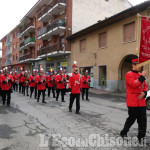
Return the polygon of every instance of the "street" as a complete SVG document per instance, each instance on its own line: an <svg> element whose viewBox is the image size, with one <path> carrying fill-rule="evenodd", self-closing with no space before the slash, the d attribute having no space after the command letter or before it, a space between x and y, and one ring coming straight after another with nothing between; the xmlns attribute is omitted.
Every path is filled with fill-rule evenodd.
<svg viewBox="0 0 150 150"><path fill-rule="evenodd" d="M62 103L59 97L59 101L57 102L52 98L48 99L46 95L46 100L47 104L42 104L41 99L38 104L34 98L25 97L21 94L15 92L12 94L11 107L3 106L0 99L0 150L37 150L68 149L107 149L134 149L134 148L119 147L109 148L111 147L106 148L86 147L79 148L75 148L67 146L65 147L57 146L55 147L50 141L47 147L42 147L41 142L41 137L44 135L54 135L61 134L62 137L71 137L84 139L89 137L89 135L94 134L100 134L100 136L104 136L106 134L113 137L118 137L121 129L122 129L126 119L128 115L124 96L118 96L114 94L102 94L98 95L94 94L90 94L90 101L81 101L81 115L75 114L75 104L74 102L73 113L68 112L69 94L65 96L66 103ZM137 136L137 123L135 122L130 131L128 135L132 137ZM148 120L147 133L147 139L150 135L150 111L147 111ZM142 149L149 149L148 147ZM138 149L137 146L135 149Z"/></svg>

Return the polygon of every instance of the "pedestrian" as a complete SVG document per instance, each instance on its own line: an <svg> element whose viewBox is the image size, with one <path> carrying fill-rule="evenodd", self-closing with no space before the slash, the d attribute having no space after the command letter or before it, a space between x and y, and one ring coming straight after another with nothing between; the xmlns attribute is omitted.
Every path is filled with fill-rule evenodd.
<svg viewBox="0 0 150 150"><path fill-rule="evenodd" d="M53 96L54 99L55 97L55 93L54 86L55 82L55 78L52 68L50 71L50 74L47 79L48 83L48 97L50 97L51 90L52 90Z"/></svg>
<svg viewBox="0 0 150 150"><path fill-rule="evenodd" d="M40 75L36 77L37 88L38 92L37 102L39 102L40 96L42 92L42 103L46 103L45 100L45 96L46 82L46 76L44 76L44 74L43 69L41 69L39 74Z"/></svg>
<svg viewBox="0 0 150 150"><path fill-rule="evenodd" d="M125 77L127 97L126 102L127 102L128 112L128 118L127 118L123 129L120 133L121 137L125 138L126 137L129 130L136 120L137 120L138 126L138 136L139 143L145 137L146 133L147 124L146 105L145 98L147 94L148 88L148 86L145 81L146 80L145 75L146 77L146 72L144 71L141 72L143 73L140 73L141 67L138 66L138 58L134 59L132 59L132 71L128 72Z"/></svg>
<svg viewBox="0 0 150 150"><path fill-rule="evenodd" d="M33 91L35 93L34 96L34 98L36 98L36 94L35 89L36 91L35 87L36 89L36 80L35 71L36 71L35 68L32 72L32 76L31 74L29 78L30 86L30 98L32 98Z"/></svg>
<svg viewBox="0 0 150 150"><path fill-rule="evenodd" d="M61 91L61 101L64 102L65 102L64 99L64 93L65 89L66 81L62 74L62 68L60 68L59 73L56 77L55 79L57 83L56 85L57 91L56 101L58 101L59 95Z"/></svg>
<svg viewBox="0 0 150 150"><path fill-rule="evenodd" d="M75 98L76 100L76 114L80 114L80 100L81 84L81 76L78 72L78 66L76 61L75 61L72 67L73 67L73 71L70 75L69 73L69 86L67 87L71 88L70 101L69 107L69 111L72 112L72 108Z"/></svg>
<svg viewBox="0 0 150 150"><path fill-rule="evenodd" d="M89 87L90 81L91 83L90 76L88 75L88 71L87 69L82 77L82 100L84 100L84 95L86 91L86 100L89 101L88 94L89 89L90 85Z"/></svg>
<svg viewBox="0 0 150 150"><path fill-rule="evenodd" d="M13 80L12 76L10 74L9 76L9 71L8 67L6 67L3 75L1 75L1 83L2 97L3 105L5 105L6 99L7 97L7 106L9 107L10 106L11 96L11 87L12 87L11 83Z"/></svg>
<svg viewBox="0 0 150 150"><path fill-rule="evenodd" d="M22 68L20 68L20 73L18 74L19 86L19 93L23 93L23 81L24 79L23 75Z"/></svg>

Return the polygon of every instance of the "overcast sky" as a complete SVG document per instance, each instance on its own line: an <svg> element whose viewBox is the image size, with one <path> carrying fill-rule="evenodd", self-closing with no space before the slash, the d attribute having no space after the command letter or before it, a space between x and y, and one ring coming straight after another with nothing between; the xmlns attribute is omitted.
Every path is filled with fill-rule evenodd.
<svg viewBox="0 0 150 150"><path fill-rule="evenodd" d="M38 0L0 0L0 7L1 5L0 10L0 39L6 35L8 33L18 24L19 24L20 21L24 16L32 7ZM135 5L139 3L143 2L143 0L128 0L134 5Z"/></svg>

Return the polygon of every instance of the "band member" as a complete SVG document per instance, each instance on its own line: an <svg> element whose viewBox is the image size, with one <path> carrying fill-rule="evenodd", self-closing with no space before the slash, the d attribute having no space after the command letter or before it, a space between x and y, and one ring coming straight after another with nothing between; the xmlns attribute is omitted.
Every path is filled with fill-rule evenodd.
<svg viewBox="0 0 150 150"><path fill-rule="evenodd" d="M37 99L37 84L36 82L35 93L35 97L33 98ZM38 76L38 70L36 68L35 73L35 80Z"/></svg>
<svg viewBox="0 0 150 150"><path fill-rule="evenodd" d="M126 86L127 94L127 98L126 100L128 109L128 113L129 117L127 118L123 129L120 134L123 138L128 136L127 135L127 134L131 126L134 124L135 120L137 120L138 126L138 135L139 143L145 137L146 133L147 124L146 105L145 98L147 94L148 88L148 87L145 81L146 80L145 75L146 77L146 72L144 71L141 72L143 73L140 73L141 67L138 66L138 58L132 60L132 71L128 72L125 77Z"/></svg>
<svg viewBox="0 0 150 150"><path fill-rule="evenodd" d="M24 97L26 92L28 97L29 96L28 92L29 84L29 77L27 73L29 72L25 71L24 76L23 89L23 90Z"/></svg>
<svg viewBox="0 0 150 150"><path fill-rule="evenodd" d="M1 84L2 80L1 82L1 77L3 74L3 70L0 70L0 97L2 95Z"/></svg>
<svg viewBox="0 0 150 150"><path fill-rule="evenodd" d="M6 98L7 96L7 106L10 106L11 94L11 87L12 87L11 83L13 80L12 76L10 75L9 74L9 70L6 66L4 73L4 75L1 75L1 83L2 95L3 105L5 105Z"/></svg>
<svg viewBox="0 0 150 150"><path fill-rule="evenodd" d="M63 70L63 77L66 81L67 82L67 77L66 70ZM67 84L65 86L64 95L66 95L66 86Z"/></svg>
<svg viewBox="0 0 150 150"><path fill-rule="evenodd" d="M55 97L54 85L55 83L55 77L53 73L53 70L51 68L50 72L50 76L49 74L47 81L48 79L48 97L50 97L50 93L52 89L53 97L54 99Z"/></svg>
<svg viewBox="0 0 150 150"><path fill-rule="evenodd" d="M18 78L16 70L13 74L13 81L14 79L12 86L13 86L13 90L17 92L18 92Z"/></svg>
<svg viewBox="0 0 150 150"><path fill-rule="evenodd" d="M59 73L56 77L55 79L57 83L56 82L57 94L56 101L58 101L59 95L60 91L61 93L61 98L62 102L66 102L64 100L64 93L65 89L66 81L62 74L62 68L60 68Z"/></svg>
<svg viewBox="0 0 150 150"><path fill-rule="evenodd" d="M34 69L32 73L32 76L31 74L29 78L30 86L30 98L31 98L33 93L35 90L36 86L36 80L35 71L37 70ZM34 97L36 100L36 96L37 98L36 91L35 93Z"/></svg>
<svg viewBox="0 0 150 150"><path fill-rule="evenodd" d="M86 75L82 76L82 100L84 100L84 95L86 91L86 100L89 101L88 97L89 85L90 81L91 83L90 76L88 74L88 69L87 71L86 69L85 74Z"/></svg>
<svg viewBox="0 0 150 150"><path fill-rule="evenodd" d="M22 92L23 94L23 84L24 76L23 78L22 68L20 68L20 73L18 74L19 84L19 93L21 93Z"/></svg>
<svg viewBox="0 0 150 150"><path fill-rule="evenodd" d="M69 76L69 88L71 88L70 101L69 107L69 111L72 112L72 107L75 99L76 97L76 114L80 114L80 100L81 84L81 76L78 72L78 66L76 61L75 61L72 67L73 67L73 74L72 72Z"/></svg>
<svg viewBox="0 0 150 150"><path fill-rule="evenodd" d="M39 76L36 77L37 88L38 92L37 102L39 102L40 96L42 92L43 98L42 99L42 103L46 103L45 100L45 96L46 82L46 76L44 76L43 68L42 70L41 68Z"/></svg>

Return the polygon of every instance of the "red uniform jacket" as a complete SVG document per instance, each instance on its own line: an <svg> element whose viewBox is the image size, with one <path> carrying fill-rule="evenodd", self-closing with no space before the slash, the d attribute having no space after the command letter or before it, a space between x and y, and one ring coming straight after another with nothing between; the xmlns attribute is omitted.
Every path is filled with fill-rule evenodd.
<svg viewBox="0 0 150 150"><path fill-rule="evenodd" d="M37 90L45 90L46 88L46 76L36 76ZM40 82L43 81L45 82Z"/></svg>
<svg viewBox="0 0 150 150"><path fill-rule="evenodd" d="M143 76L141 76L141 73L138 73L131 71L127 73L125 77L126 84L127 96L127 100L126 98L127 104L127 106L130 107L141 107L146 106L145 98L143 98L139 100L138 101L138 96L139 96L141 92L146 91L146 92L148 91L148 87Z"/></svg>
<svg viewBox="0 0 150 150"><path fill-rule="evenodd" d="M55 79L56 81L56 85L57 89L65 89L65 85L67 84L65 79L63 75L62 76L58 75L57 75ZM60 81L63 80L64 80L64 82Z"/></svg>
<svg viewBox="0 0 150 150"><path fill-rule="evenodd" d="M13 75L13 81L14 79L13 83L17 83L18 78L17 75Z"/></svg>
<svg viewBox="0 0 150 150"><path fill-rule="evenodd" d="M24 76L19 73L18 75L19 83L23 83L24 81Z"/></svg>
<svg viewBox="0 0 150 150"><path fill-rule="evenodd" d="M78 72L77 74L73 72L73 73L69 75L69 84L68 88L71 88L71 93L74 94L80 94L81 90L81 76Z"/></svg>
<svg viewBox="0 0 150 150"><path fill-rule="evenodd" d="M55 82L55 76L53 75L51 76L50 74L47 79L48 85L48 87L53 87Z"/></svg>
<svg viewBox="0 0 150 150"><path fill-rule="evenodd" d="M26 76L24 76L23 81L23 86L29 86L29 78Z"/></svg>
<svg viewBox="0 0 150 150"><path fill-rule="evenodd" d="M82 76L82 88L89 88L89 82L91 82L90 77L91 76Z"/></svg>
<svg viewBox="0 0 150 150"><path fill-rule="evenodd" d="M29 78L30 86L31 87L36 87L36 77L31 75Z"/></svg>
<svg viewBox="0 0 150 150"><path fill-rule="evenodd" d="M7 75L5 78L5 75L1 75L1 88L3 91L6 90L8 91L8 89L9 91L12 86L10 81L9 82L5 82L6 79L10 79L12 82L13 80L13 79L11 75Z"/></svg>

